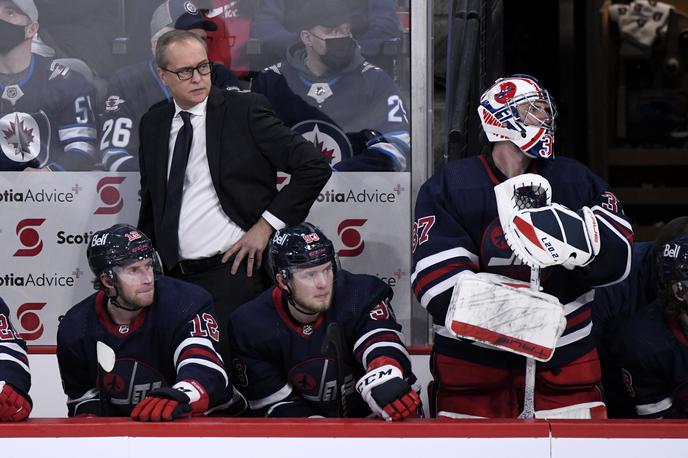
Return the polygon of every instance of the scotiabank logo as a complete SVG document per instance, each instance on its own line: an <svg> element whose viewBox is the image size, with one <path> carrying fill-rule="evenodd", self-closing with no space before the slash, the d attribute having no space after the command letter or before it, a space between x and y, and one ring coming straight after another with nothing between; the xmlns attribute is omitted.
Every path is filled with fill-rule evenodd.
<svg viewBox="0 0 688 458"><path fill-rule="evenodd" d="M123 207L123 200L117 186L123 182L126 177L103 177L97 184L97 191L103 205L95 210L94 214L101 215L110 215L120 212Z"/></svg>
<svg viewBox="0 0 688 458"><path fill-rule="evenodd" d="M43 245L40 235L35 228L41 226L45 220L44 218L28 218L20 221L16 227L16 233L23 248L18 249L13 256L18 257L28 257L35 256L42 251Z"/></svg>
<svg viewBox="0 0 688 458"><path fill-rule="evenodd" d="M342 257L352 257L360 255L364 249L365 245L361 234L357 228L361 227L366 223L367 219L347 219L340 223L337 230L339 236L345 248L338 251L337 254Z"/></svg>
<svg viewBox="0 0 688 458"><path fill-rule="evenodd" d="M36 312L42 310L47 304L43 302L23 303L18 309L16 313L19 324L26 331L19 333L20 337L27 341L35 340L41 337L44 331L44 327L39 316Z"/></svg>

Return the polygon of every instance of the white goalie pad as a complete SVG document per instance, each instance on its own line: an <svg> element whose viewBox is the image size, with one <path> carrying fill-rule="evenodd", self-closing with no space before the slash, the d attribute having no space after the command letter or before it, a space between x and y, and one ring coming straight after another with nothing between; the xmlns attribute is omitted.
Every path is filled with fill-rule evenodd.
<svg viewBox="0 0 688 458"><path fill-rule="evenodd" d="M529 289L529 284L491 273L462 274L454 288L444 326L456 336L476 341L498 349L515 353L541 361L548 361L553 355L557 340L562 334L566 325L563 307L555 296Z"/></svg>
<svg viewBox="0 0 688 458"><path fill-rule="evenodd" d="M607 414L606 405L602 402L588 402L555 409L536 411L535 416L536 419L587 419L600 420L607 419Z"/></svg>

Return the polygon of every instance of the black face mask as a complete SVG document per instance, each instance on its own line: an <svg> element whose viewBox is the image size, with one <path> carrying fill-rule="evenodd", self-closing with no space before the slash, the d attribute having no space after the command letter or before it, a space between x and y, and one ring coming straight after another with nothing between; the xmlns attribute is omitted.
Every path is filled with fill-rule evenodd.
<svg viewBox="0 0 688 458"><path fill-rule="evenodd" d="M0 20L0 53L5 54L22 42L25 38L25 26L12 24L3 20Z"/></svg>
<svg viewBox="0 0 688 458"><path fill-rule="evenodd" d="M329 38L325 40L326 46L326 54L321 56L322 62L335 72L346 67L351 61L354 55L356 43L352 37L341 37L339 38Z"/></svg>

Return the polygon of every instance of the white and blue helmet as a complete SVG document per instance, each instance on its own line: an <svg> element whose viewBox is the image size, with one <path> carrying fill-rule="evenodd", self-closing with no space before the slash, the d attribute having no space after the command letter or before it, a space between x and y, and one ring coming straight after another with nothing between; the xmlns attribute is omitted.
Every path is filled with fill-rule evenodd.
<svg viewBox="0 0 688 458"><path fill-rule="evenodd" d="M483 128L487 137L490 142L509 141L516 145L527 156L531 158L554 159L554 141L556 108L548 93L534 77L521 74L517 74L496 80L494 84L481 95L478 111Z"/></svg>

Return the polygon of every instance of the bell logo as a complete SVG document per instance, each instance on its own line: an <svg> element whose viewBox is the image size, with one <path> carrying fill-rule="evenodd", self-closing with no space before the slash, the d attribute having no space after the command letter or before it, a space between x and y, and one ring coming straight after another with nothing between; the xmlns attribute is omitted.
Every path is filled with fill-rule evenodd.
<svg viewBox="0 0 688 458"><path fill-rule="evenodd" d="M92 237L91 242L91 247L101 246L105 246L109 234L106 233L99 236L97 234Z"/></svg>
<svg viewBox="0 0 688 458"><path fill-rule="evenodd" d="M34 227L41 226L45 220L44 218L28 218L20 221L16 227L16 233L23 248L18 249L13 256L18 257L28 257L35 256L42 251L43 245L40 235Z"/></svg>
<svg viewBox="0 0 688 458"><path fill-rule="evenodd" d="M337 254L342 257L354 257L360 255L364 249L365 245L360 232L355 228L363 226L366 223L367 219L347 219L340 223L337 230L339 236L345 248L338 251Z"/></svg>
<svg viewBox="0 0 688 458"><path fill-rule="evenodd" d="M108 215L117 214L123 207L123 200L117 186L123 182L126 177L103 177L97 184L97 191L103 205L95 210L94 214L99 215Z"/></svg>
<svg viewBox="0 0 688 458"><path fill-rule="evenodd" d="M680 250L681 247L677 244L673 244L673 248L671 244L665 244L664 246L663 257L665 257L678 258Z"/></svg>
<svg viewBox="0 0 688 458"><path fill-rule="evenodd" d="M36 340L41 337L44 331L44 327L38 314L35 312L43 309L47 304L43 302L35 302L30 303L23 303L18 309L16 313L19 323L26 332L19 333L19 336L26 341Z"/></svg>

